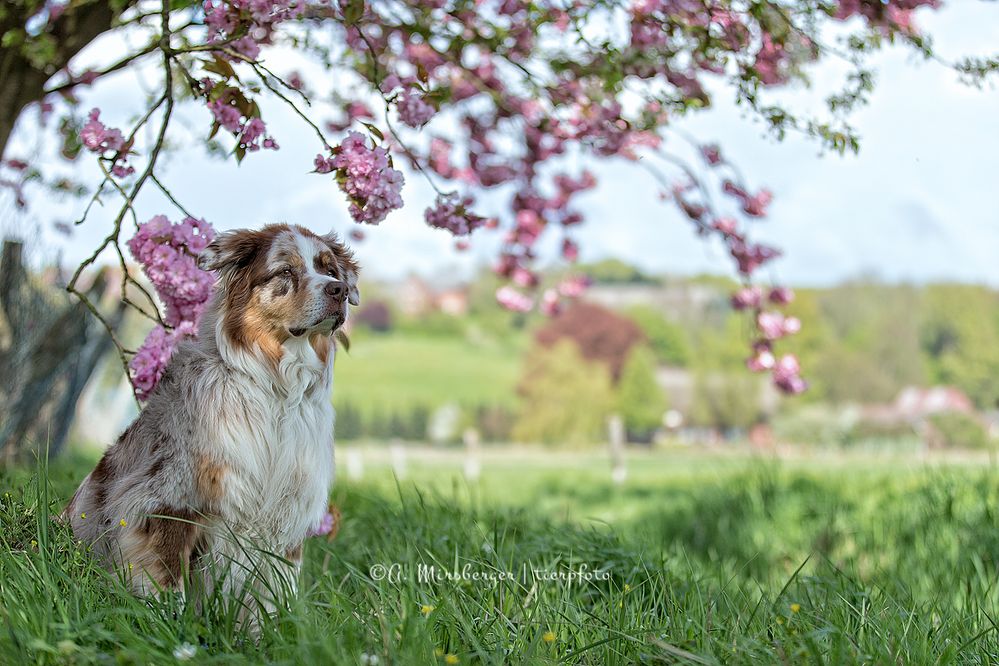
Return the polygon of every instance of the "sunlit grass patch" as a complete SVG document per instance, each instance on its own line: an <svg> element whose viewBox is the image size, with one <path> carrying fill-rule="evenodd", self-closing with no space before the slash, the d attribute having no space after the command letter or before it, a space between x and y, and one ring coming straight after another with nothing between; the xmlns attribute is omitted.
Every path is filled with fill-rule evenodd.
<svg viewBox="0 0 999 666"><path fill-rule="evenodd" d="M616 490L610 482L564 470L556 486L549 473L525 470L505 481L509 496L500 500L498 479L489 491L418 490L414 483L340 483L333 498L344 514L338 538L308 542L300 594L254 634L240 624L237 611L218 598L196 606L170 594L153 603L130 596L116 577L99 569L63 527L49 520L86 469L71 464L51 469L52 484L36 484L30 471L0 474L0 624L0 663L345 663L349 664L538 663L991 663L997 658L999 526L993 510L999 488L990 470L964 469L864 475L754 464L713 477L647 476ZM538 500L554 490L575 508L567 514L542 510ZM610 524L585 518L602 506L635 504Z"/></svg>

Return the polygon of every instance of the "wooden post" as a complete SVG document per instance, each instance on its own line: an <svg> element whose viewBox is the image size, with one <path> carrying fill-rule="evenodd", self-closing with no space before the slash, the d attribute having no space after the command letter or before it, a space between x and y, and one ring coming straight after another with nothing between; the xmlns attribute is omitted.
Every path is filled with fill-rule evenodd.
<svg viewBox="0 0 999 666"><path fill-rule="evenodd" d="M361 452L355 449L351 449L346 452L346 465L348 478L355 481L360 480L363 476L363 458Z"/></svg>
<svg viewBox="0 0 999 666"><path fill-rule="evenodd" d="M400 439L393 439L390 448L390 455L395 476L399 479L404 479L407 475L407 462L406 451Z"/></svg>
<svg viewBox="0 0 999 666"><path fill-rule="evenodd" d="M625 429L623 421L620 415L616 413L611 415L608 421L609 449L612 470L611 475L614 483L620 485L627 479L627 469L625 461Z"/></svg>
<svg viewBox="0 0 999 666"><path fill-rule="evenodd" d="M479 458L480 440L480 436L478 430L474 428L467 428L463 434L463 439L466 449L466 455L464 467L464 473L469 482L477 482L481 474L481 463Z"/></svg>

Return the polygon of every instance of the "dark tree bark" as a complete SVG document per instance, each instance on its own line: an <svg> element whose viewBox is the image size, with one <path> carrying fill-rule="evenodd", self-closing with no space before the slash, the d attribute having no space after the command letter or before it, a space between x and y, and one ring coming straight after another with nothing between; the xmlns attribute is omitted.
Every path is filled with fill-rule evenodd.
<svg viewBox="0 0 999 666"><path fill-rule="evenodd" d="M99 36L113 28L119 14L111 8L113 3L99 0L69 4L66 10L53 25L52 32L56 46L56 52L52 60L40 66L30 61L20 44L12 43L7 46L0 46L0 156L4 155L9 140L19 116L29 104L39 101L45 96L45 86L52 76L68 66L73 57ZM29 17L24 8L15 3L6 3L8 15L0 26L0 35L11 29L23 29ZM123 3L122 11L133 3Z"/></svg>
<svg viewBox="0 0 999 666"><path fill-rule="evenodd" d="M40 287L32 283L21 261L20 242L5 241L0 259L0 378L0 461L19 461L32 451L44 456L46 446L53 457L61 450L67 436L77 400L103 355L109 350L111 340L105 329L92 318L82 302L70 300L61 289ZM101 272L87 291L88 298L95 303L100 303L108 284L105 272ZM108 319L112 327L118 327L124 316L126 304L120 302Z"/></svg>

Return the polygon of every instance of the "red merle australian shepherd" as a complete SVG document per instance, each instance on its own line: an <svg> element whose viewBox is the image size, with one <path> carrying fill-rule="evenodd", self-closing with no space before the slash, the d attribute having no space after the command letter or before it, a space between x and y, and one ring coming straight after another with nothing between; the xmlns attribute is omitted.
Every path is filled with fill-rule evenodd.
<svg viewBox="0 0 999 666"><path fill-rule="evenodd" d="M221 234L198 259L202 268L218 273L214 296L201 322L198 338L180 345L145 408L84 480L63 514L75 533L110 567L120 570L136 594L152 594L171 587L182 591L192 576L230 595L246 595L248 587L261 587L248 579L262 568L254 553L276 554L286 580L295 580L304 539L324 516L334 473L332 387L334 332L345 322L349 304L358 305L358 267L350 251L333 235L320 236L298 226L270 225L258 231L242 230Z"/></svg>

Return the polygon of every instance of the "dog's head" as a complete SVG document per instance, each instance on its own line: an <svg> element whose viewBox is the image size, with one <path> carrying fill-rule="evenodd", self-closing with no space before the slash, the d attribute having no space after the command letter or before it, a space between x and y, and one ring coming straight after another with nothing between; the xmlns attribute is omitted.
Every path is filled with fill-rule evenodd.
<svg viewBox="0 0 999 666"><path fill-rule="evenodd" d="M218 274L218 303L223 332L233 344L240 346L258 345L267 352L291 338L331 334L346 321L348 305L359 305L357 282L359 268L350 250L333 234L321 236L299 226L279 224L267 226L260 230L236 230L220 234L199 257L199 266Z"/></svg>

